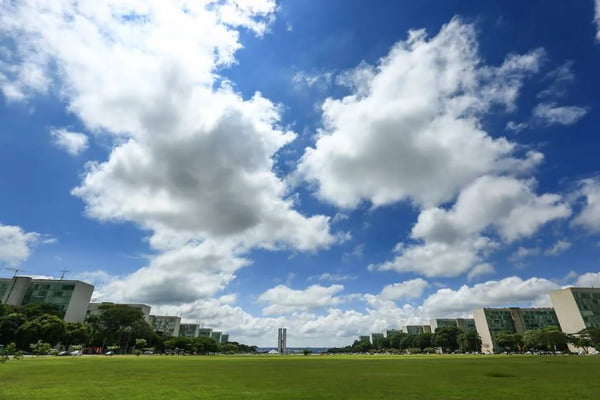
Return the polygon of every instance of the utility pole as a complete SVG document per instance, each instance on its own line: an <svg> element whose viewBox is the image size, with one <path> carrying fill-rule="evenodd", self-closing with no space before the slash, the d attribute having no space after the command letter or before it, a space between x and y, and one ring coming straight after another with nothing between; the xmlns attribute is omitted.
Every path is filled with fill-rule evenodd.
<svg viewBox="0 0 600 400"><path fill-rule="evenodd" d="M14 271L14 273L13 278L17 276L18 272L24 272L24 270L17 268L5 268L8 270Z"/></svg>

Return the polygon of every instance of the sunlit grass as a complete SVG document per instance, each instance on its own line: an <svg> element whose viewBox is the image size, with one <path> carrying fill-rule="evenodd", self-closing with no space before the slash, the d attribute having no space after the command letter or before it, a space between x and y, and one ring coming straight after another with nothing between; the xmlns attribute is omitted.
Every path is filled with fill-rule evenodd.
<svg viewBox="0 0 600 400"><path fill-rule="evenodd" d="M128 357L127 356L59 358L31 358L19 361L12 360L0 366L0 399L247 399L467 399L600 399L600 357L554 356L389 356L231 356L157 356Z"/></svg>

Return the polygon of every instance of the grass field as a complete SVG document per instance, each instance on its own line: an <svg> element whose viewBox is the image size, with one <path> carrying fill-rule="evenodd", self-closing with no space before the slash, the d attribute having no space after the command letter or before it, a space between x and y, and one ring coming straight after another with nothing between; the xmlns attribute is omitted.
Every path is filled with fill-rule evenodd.
<svg viewBox="0 0 600 400"><path fill-rule="evenodd" d="M31 358L19 361L12 360L0 366L0 399L209 399L336 399L546 399L600 399L600 357L554 356L389 356L282 356L216 356L212 357L190 356L143 356L139 358L127 356L100 357Z"/></svg>

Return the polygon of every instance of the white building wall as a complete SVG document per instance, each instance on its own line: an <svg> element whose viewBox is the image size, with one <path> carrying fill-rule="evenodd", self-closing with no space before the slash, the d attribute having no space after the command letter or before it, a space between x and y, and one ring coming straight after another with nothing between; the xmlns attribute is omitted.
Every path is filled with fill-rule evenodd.
<svg viewBox="0 0 600 400"><path fill-rule="evenodd" d="M482 343L482 353L494 353L494 347L492 337L487 320L484 308L481 309L477 309L473 311L473 316L475 321L476 329L481 339Z"/></svg>
<svg viewBox="0 0 600 400"><path fill-rule="evenodd" d="M64 320L68 322L84 322L89 304L94 290L94 286L88 284L80 281L60 281L66 284L74 284L75 287L65 313Z"/></svg>

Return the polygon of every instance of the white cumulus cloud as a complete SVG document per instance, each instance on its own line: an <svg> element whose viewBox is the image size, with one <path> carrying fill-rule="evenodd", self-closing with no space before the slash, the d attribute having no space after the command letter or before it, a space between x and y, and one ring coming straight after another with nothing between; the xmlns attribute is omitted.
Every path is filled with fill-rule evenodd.
<svg viewBox="0 0 600 400"><path fill-rule="evenodd" d="M54 140L57 146L68 152L69 154L73 155L77 155L84 151L88 146L88 139L86 135L81 133L76 132L72 132L65 129L53 129L50 133Z"/></svg>
<svg viewBox="0 0 600 400"><path fill-rule="evenodd" d="M44 237L38 233L32 232L25 232L20 226L6 225L0 224L0 263L3 264L5 263L12 266L16 266L27 259L30 255L32 246L37 243L43 241Z"/></svg>
<svg viewBox="0 0 600 400"><path fill-rule="evenodd" d="M573 125L586 115L589 110L587 108L578 106L560 106L553 103L541 103L534 108L532 117L535 122L545 125L553 125L557 124L562 125Z"/></svg>
<svg viewBox="0 0 600 400"><path fill-rule="evenodd" d="M572 225L579 226L591 232L600 232L600 181L597 179L584 179L580 184L579 195L585 199L585 205L579 214L572 220Z"/></svg>
<svg viewBox="0 0 600 400"><path fill-rule="evenodd" d="M553 220L568 217L572 211L559 195L553 194L535 195L533 182L506 177L483 176L462 190L452 208L446 209L435 207L421 211L417 222L413 227L411 237L420 243L412 244L400 243L395 249L397 256L392 260L379 265L371 265L370 269L388 270L419 273L429 277L442 276L449 277L459 275L482 263L488 253L498 246L497 241L484 234L490 230L497 233L503 242L509 243L520 238L531 236L543 225Z"/></svg>
<svg viewBox="0 0 600 400"><path fill-rule="evenodd" d="M0 34L6 44L10 64L0 66L1 84L13 82L15 96L25 100L39 92L59 96L69 112L79 118L87 130L114 139L113 148L106 160L88 163L82 182L71 192L85 203L87 215L98 220L132 222L149 232L150 246L159 252L145 267L131 274L112 277L99 294L116 300L143 301L165 307L167 303L180 306L217 294L234 279L236 270L249 263L243 255L255 247L270 249L289 248L306 252L330 246L337 239L329 231L329 218L322 215L306 216L296 211L290 187L273 171L276 154L297 136L280 124L281 107L258 93L246 98L233 89L233 85L218 74L219 70L235 63L235 52L241 48L239 29L247 29L259 36L265 33L275 13L275 2L271 0L228 0L216 2L113 0L99 2L90 0L35 0L28 2L1 2ZM83 148L81 140L77 146L73 135L63 135L56 130L55 137L74 152Z"/></svg>
<svg viewBox="0 0 600 400"><path fill-rule="evenodd" d="M420 278L418 278L402 282L386 285L379 294L380 298L386 300L395 300L416 298L420 297L425 289L429 286L428 282Z"/></svg>
<svg viewBox="0 0 600 400"><path fill-rule="evenodd" d="M433 205L452 199L460 188L479 176L490 172L515 171L530 168L542 160L540 153L530 152L524 160L515 156L516 146L504 138L494 139L481 129L480 118L495 104L512 110L523 79L529 74L537 72L543 52L538 50L528 54L509 56L500 67L486 66L478 55L474 28L455 18L430 39L423 30L409 32L408 40L399 42L376 66L362 65L345 78L346 85L352 87L353 93L341 99L328 98L322 105L323 129L319 131L314 147L306 149L298 168L299 174L317 185L317 195L338 206L351 208L366 200L377 206L408 199L422 205Z"/></svg>
<svg viewBox="0 0 600 400"><path fill-rule="evenodd" d="M259 296L258 300L270 304L263 309L263 314L267 315L276 314L282 314L299 311L306 311L318 308L329 307L338 304L342 301L340 297L336 295L343 291L344 285L332 285L327 287L319 285L312 285L303 290L298 290L292 289L284 285L279 285L268 290Z"/></svg>
<svg viewBox="0 0 600 400"><path fill-rule="evenodd" d="M513 276L497 281L489 281L471 286L464 285L457 290L449 289L441 289L427 298L422 305L424 312L441 317L467 313L471 313L473 309L484 307L517 306L524 303L528 305L545 301L549 292L559 288L558 284L543 278L531 278L526 280Z"/></svg>

